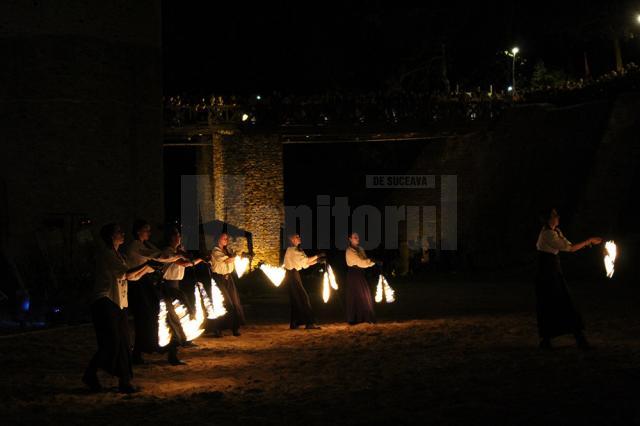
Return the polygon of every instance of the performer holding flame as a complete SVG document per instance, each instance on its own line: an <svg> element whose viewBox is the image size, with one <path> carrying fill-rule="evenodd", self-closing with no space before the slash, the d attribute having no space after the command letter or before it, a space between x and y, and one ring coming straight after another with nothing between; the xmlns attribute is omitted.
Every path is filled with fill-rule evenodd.
<svg viewBox="0 0 640 426"><path fill-rule="evenodd" d="M145 364L142 353L154 353L162 350L158 345L158 329L159 301L157 285L162 278L160 274L149 274L137 279L129 279L129 302L134 317L135 337L133 352L133 364ZM134 221L132 233L134 239L125 247L125 253L129 267L134 268L146 264L160 270L164 267L183 258L181 255L166 255L151 242L151 226L147 221L139 219ZM168 361L174 361L176 347L172 345L164 350L168 350Z"/></svg>
<svg viewBox="0 0 640 426"><path fill-rule="evenodd" d="M96 257L96 272L91 307L91 315L96 334L98 349L91 359L81 380L93 391L98 393L102 388L97 375L99 368L119 378L119 393L132 393L138 391L131 383L132 371L127 310L128 306L128 280L136 280L155 270L147 264L142 264L134 268L129 268L126 259L118 250L124 241L124 233L118 224L113 223L104 226L100 232L102 243Z"/></svg>
<svg viewBox="0 0 640 426"><path fill-rule="evenodd" d="M164 300L167 311L167 322L173 331L172 336L173 340L169 347L169 362L173 365L182 365L186 364L177 357L178 346L183 345L188 345L187 337L173 306L173 301L177 300L186 307L191 317L195 316L196 308L180 287L180 283L184 278L185 272L185 268L195 266L204 261L198 258L191 260L189 254L182 248L182 236L178 228L172 227L167 234L167 244L163 251L163 257L168 258L179 256L183 257L170 264L164 269L162 285L160 287L161 293Z"/></svg>
<svg viewBox="0 0 640 426"><path fill-rule="evenodd" d="M297 329L300 325L304 324L307 329L320 329L315 323L313 312L311 306L309 297L303 286L299 271L307 268L318 263L319 257L317 256L308 257L300 247L301 239L298 234L294 234L289 237L290 247L287 248L284 258L285 277L283 281L289 293L291 308L290 329Z"/></svg>
<svg viewBox="0 0 640 426"><path fill-rule="evenodd" d="M216 320L214 324L214 337L222 337L222 330L231 329L234 336L240 336L240 326L245 324L245 317L233 274L235 267L235 259L237 255L230 249L228 248L229 236L225 231L219 235L216 246L213 250L211 256L211 268L213 277L224 297L224 305L227 312L224 316Z"/></svg>
<svg viewBox="0 0 640 426"><path fill-rule="evenodd" d="M347 306L347 320L350 325L354 325L362 322L375 323L374 303L370 288L363 270L375 266L377 263L368 258L364 250L359 245L359 235L353 231L348 237L349 243L345 253L346 262L348 267L347 278L346 300Z"/></svg>
<svg viewBox="0 0 640 426"><path fill-rule="evenodd" d="M168 265L164 270L163 277L165 285L165 293L172 293L174 299L179 299L188 309L192 316L195 312L195 308L192 302L180 288L180 284L184 277L186 267L193 267L205 261L200 258L191 259L190 254L185 251L182 245L182 236L180 230L175 227L171 227L167 233L167 243L163 250L164 257L182 256L182 258Z"/></svg>
<svg viewBox="0 0 640 426"><path fill-rule="evenodd" d="M602 243L602 239L598 237L593 237L576 244L571 243L558 228L560 217L556 209L551 209L540 215L543 226L538 238L536 246L539 258L539 270L536 282L537 310L537 318L541 349L551 349L551 339L560 335L573 334L580 349L588 349L589 345L583 333L584 327L583 321L581 316L574 306L562 271L558 254L560 251L567 252L575 252L584 248Z"/></svg>

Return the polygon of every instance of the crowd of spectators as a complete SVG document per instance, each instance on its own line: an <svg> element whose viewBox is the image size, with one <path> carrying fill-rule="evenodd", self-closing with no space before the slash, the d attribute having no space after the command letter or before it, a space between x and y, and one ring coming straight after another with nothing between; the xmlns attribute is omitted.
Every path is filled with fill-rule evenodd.
<svg viewBox="0 0 640 426"><path fill-rule="evenodd" d="M365 126L374 124L397 125L424 125L442 123L454 123L490 120L497 117L504 109L515 103L529 102L534 103L543 102L561 104L577 103L612 96L622 91L640 89L640 67L630 63L624 70L610 72L596 79L570 80L557 85L534 90L525 88L519 90L517 94L490 92L477 89L470 92L459 92L448 95L435 95L411 91L350 93L336 91L313 95L299 95L276 92L265 94L197 97L173 96L164 99L164 109L165 125L172 127L201 123L220 123L233 122L251 125L302 126L325 126L330 125Z"/></svg>
<svg viewBox="0 0 640 426"><path fill-rule="evenodd" d="M611 71L596 78L572 80L567 80L559 84L542 88L535 90L526 90L519 94L525 102L545 102L562 105L575 104L600 99L605 99L614 97L621 93L640 89L640 67L633 63L629 63L622 70L616 71Z"/></svg>
<svg viewBox="0 0 640 426"><path fill-rule="evenodd" d="M319 95L297 95L274 92L268 95L236 96L222 96L214 95L204 98L191 99L180 96L166 98L164 104L165 123L173 128L189 124L212 122L244 122L255 125L302 126L346 125L399 124L439 122L450 120L464 120L471 121L492 118L503 108L505 103L510 102L509 98L467 92L445 96L433 96L416 92L408 92L385 94L380 92L354 93L331 92Z"/></svg>

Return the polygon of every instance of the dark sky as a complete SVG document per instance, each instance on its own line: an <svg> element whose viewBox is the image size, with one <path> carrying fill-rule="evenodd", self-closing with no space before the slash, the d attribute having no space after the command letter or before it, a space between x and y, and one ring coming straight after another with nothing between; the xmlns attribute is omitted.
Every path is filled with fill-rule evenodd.
<svg viewBox="0 0 640 426"><path fill-rule="evenodd" d="M420 89L427 87L441 68L438 57L445 45L447 70L451 85L469 89L479 85L504 85L508 81L509 59L501 52L515 45L519 46L526 62L519 67L524 79L537 61L542 60L549 67L579 78L583 71L583 52L587 52L592 71L596 75L613 68L613 51L609 33L612 27L622 36L624 60L638 60L640 38L630 38L639 27L634 20L636 13L631 2L557 1L408 2L386 1L321 2L317 1L219 2L164 0L163 5L163 50L165 93L254 93L275 90L314 93L329 89L350 90L384 90L401 81L404 87Z"/></svg>

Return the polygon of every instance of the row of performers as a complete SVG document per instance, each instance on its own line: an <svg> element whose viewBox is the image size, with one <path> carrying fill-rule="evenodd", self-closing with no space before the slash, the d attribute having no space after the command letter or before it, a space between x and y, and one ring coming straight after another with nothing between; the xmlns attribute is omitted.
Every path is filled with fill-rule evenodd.
<svg viewBox="0 0 640 426"><path fill-rule="evenodd" d="M100 232L102 246L96 257L95 283L90 308L92 321L95 329L98 349L90 361L81 380L93 391L101 391L101 386L97 374L99 368L119 378L119 392L131 393L137 390L132 384L133 364L144 364L143 353L166 352L171 365L185 364L178 357L178 347L191 345L173 302L178 300L192 318L199 307L180 287L186 268L207 262L209 279L219 292L223 301L222 314L208 322L207 328L214 337L221 337L223 330L230 330L234 336L240 336L240 328L245 322L245 316L235 282L234 273L236 255L228 248L229 237L225 232L220 235L210 257L193 259L182 249L179 229L172 229L168 235L166 248L160 250L150 242L151 226L146 221L138 220L133 225L133 240L121 249L125 241L123 229L117 224L105 225ZM359 236L352 232L345 257L348 268L346 287L347 321L351 324L375 322L373 297L363 270L376 265L359 245ZM284 260L285 275L283 285L289 293L291 309L290 328L318 329L308 295L303 286L299 271L324 261L321 256L307 256L300 247L300 235L292 235L289 239L291 246L286 250ZM159 343L159 327L164 327L163 320L171 330L170 339L163 347ZM130 310L133 317L135 340L131 349L128 317ZM166 319L159 320L161 306L165 309Z"/></svg>

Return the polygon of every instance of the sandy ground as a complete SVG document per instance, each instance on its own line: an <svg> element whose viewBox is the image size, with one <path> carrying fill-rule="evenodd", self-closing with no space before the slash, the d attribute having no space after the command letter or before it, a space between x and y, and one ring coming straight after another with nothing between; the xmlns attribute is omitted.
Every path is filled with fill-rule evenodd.
<svg viewBox="0 0 640 426"><path fill-rule="evenodd" d="M0 421L4 424L330 424L626 424L640 424L640 316L637 307L640 292L628 286L604 283L574 285L575 296L587 320L590 337L596 348L587 353L576 350L571 339L559 339L554 352L537 351L531 286L524 283L458 282L399 285L398 303L379 308L380 324L349 327L340 320L340 298L322 307L317 295L311 295L324 329L316 331L288 331L286 298L278 293L271 298L246 296L247 311L256 321L244 329L241 338L200 338L196 347L181 351L187 366L170 367L160 355L149 357L150 364L135 369L135 383L144 389L139 394L124 396L111 392L88 394L78 379L94 348L93 329L83 326L0 338ZM102 376L104 385L116 387L115 380Z"/></svg>

